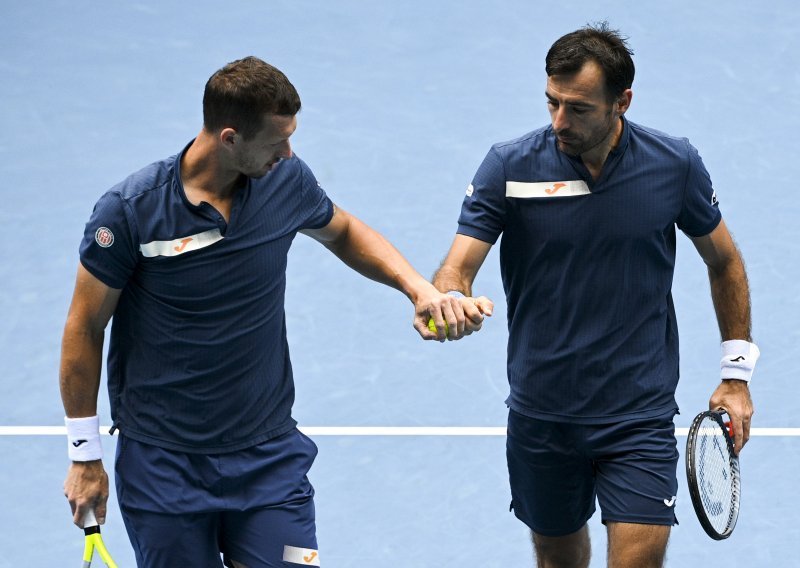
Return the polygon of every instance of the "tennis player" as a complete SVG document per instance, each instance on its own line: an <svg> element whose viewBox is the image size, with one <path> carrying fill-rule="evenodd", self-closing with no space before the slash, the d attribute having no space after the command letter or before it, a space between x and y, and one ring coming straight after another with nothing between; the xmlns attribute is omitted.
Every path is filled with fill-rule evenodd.
<svg viewBox="0 0 800 568"><path fill-rule="evenodd" d="M109 486L102 463L96 410L105 326L113 316L107 370L113 425L120 432L116 458L116 489L122 514L139 566L180 568L223 565L255 567L300 565L319 566L312 487L306 477L318 450L297 428L291 413L294 396L292 369L288 353L284 308L287 254L297 232L313 237L359 273L402 291L414 303L414 326L424 339L445 339L427 329L429 317L447 322L452 340L479 329L482 315L467 302L469 325L460 300L437 291L380 234L332 203L306 164L292 152L290 141L301 104L297 92L282 72L255 57L247 57L219 69L207 82L203 101L204 125L198 136L176 155L145 167L108 191L98 201L84 232L73 299L64 331L60 380L72 461L64 488L77 525L91 507L103 523Z"/></svg>
<svg viewBox="0 0 800 568"><path fill-rule="evenodd" d="M677 227L691 239L708 268L712 297L722 338L722 379L710 399L710 407L728 409L737 433L736 452L747 442L753 409L748 384L759 350L751 343L749 290L742 259L721 216L714 187L696 149L689 142L628 121L625 115L631 104L634 66L626 40L604 23L567 34L554 43L546 56L546 98L552 124L491 148L466 191L455 239L433 282L439 289L471 296L474 277L501 233L500 263L508 307L509 340L507 369L510 385L507 454L514 514L531 529L539 567L586 567L591 553L587 525L598 499L609 539L609 567L661 567L675 512L677 450L673 424L679 371L677 323L671 295Z"/></svg>

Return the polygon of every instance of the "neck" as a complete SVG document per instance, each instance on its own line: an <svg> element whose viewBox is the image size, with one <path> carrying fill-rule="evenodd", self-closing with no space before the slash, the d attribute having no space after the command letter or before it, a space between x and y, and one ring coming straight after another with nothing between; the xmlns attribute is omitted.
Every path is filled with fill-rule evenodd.
<svg viewBox="0 0 800 568"><path fill-rule="evenodd" d="M582 154L581 159L595 180L599 177L605 162L608 156L618 145L622 135L623 129L623 123L621 117L617 119L615 127L611 129L608 135L603 141L593 148Z"/></svg>
<svg viewBox="0 0 800 568"><path fill-rule="evenodd" d="M193 196L207 196L213 199L226 199L231 197L239 186L240 178L240 173L224 165L219 152L219 148L213 135L203 129L181 159L181 177L185 191L190 200L194 202Z"/></svg>

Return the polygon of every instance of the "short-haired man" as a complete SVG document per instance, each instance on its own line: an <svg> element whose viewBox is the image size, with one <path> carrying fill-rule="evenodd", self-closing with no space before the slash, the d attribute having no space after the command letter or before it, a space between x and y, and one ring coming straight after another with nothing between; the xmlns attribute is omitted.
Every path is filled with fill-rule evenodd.
<svg viewBox="0 0 800 568"><path fill-rule="evenodd" d="M101 459L96 410L105 326L113 315L107 371L113 424L120 431L115 468L118 500L139 567L220 567L222 555L227 566L320 565L315 530L313 490L306 476L317 453L316 445L299 431L291 414L294 392L284 313L287 253L298 231L316 239L356 271L404 292L415 305L414 326L424 339L445 339L427 329L428 317L447 322L452 340L479 329L482 316L472 304L438 292L379 234L331 202L306 164L293 154L289 140L295 129L301 99L284 73L257 58L248 56L217 71L207 82L203 99L204 125L199 135L178 154L136 172L101 197L85 229L74 295L65 328L62 347L61 384L72 462L64 487L77 525L92 508L103 523L109 486Z"/></svg>
<svg viewBox="0 0 800 568"><path fill-rule="evenodd" d="M510 385L507 454L514 514L531 528L539 567L586 567L591 553L587 524L598 499L609 539L609 567L661 567L675 513L677 451L673 423L678 372L678 332L671 294L677 227L690 237L708 268L712 297L723 341L722 380L710 399L710 407L727 409L734 426L737 453L747 441L753 409L747 384L759 351L751 342L749 290L742 259L721 217L714 188L697 152L686 139L672 137L630 122L624 116L631 103L634 65L624 38L604 24L584 28L559 38L546 56L546 97L552 123L512 141L493 145L469 186L454 242L433 282L439 289L471 295L474 278L494 242L503 234L499 258L509 312L508 376Z"/></svg>

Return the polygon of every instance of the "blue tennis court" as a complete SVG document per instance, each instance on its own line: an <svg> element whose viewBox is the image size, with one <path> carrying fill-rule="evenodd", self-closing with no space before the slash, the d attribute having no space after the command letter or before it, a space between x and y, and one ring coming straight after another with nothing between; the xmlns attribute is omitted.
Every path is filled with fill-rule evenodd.
<svg viewBox="0 0 800 568"><path fill-rule="evenodd" d="M589 22L605 19L630 37L637 69L630 120L692 140L711 173L725 218L747 262L753 301L754 337L763 351L753 383L755 435L742 455L743 501L739 525L729 541L711 542L695 519L683 473L667 566L674 568L721 562L730 567L798 566L793 545L799 538L795 469L800 463L794 362L800 343L800 253L795 243L800 206L792 191L800 174L795 137L800 128L800 8L794 1L703 3L684 0L662 3L597 0L465 2L247 1L224 3L141 0L124 4L33 0L22 3L3 2L0 11L0 123L6 124L0 152L3 205L0 209L0 377L0 493L7 514L0 524L0 566L77 566L83 545L82 532L72 526L62 486L67 466L58 376L61 333L73 287L82 229L98 196L130 172L179 151L200 129L202 88L210 74L229 61L254 54L284 70L304 100L292 148L308 163L332 199L386 235L426 277L434 272L452 240L464 190L492 142L511 139L546 123L544 56L554 39ZM311 239L297 237L289 257L287 323L297 390L294 415L321 449L310 477L316 489L320 554L326 567L501 567L534 565L527 529L510 514L504 435L507 397L505 308L495 246L477 278L475 291L496 301L496 313L480 333L457 343L423 343L411 326L412 306L400 293L362 279ZM718 383L719 339L704 265L686 237L681 236L673 291L681 332L680 428L685 429ZM121 567L134 566L134 557L113 497L103 537ZM591 523L595 567L605 566L605 531L597 514ZM111 421L104 391L100 398L101 423ZM116 439L104 437L107 471Z"/></svg>

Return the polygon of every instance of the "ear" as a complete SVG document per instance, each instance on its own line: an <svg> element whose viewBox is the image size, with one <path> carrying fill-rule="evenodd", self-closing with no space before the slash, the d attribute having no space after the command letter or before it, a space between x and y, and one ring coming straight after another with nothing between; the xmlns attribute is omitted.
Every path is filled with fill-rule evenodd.
<svg viewBox="0 0 800 568"><path fill-rule="evenodd" d="M624 115L629 108L631 104L633 94L631 89L625 89L616 102L616 108L620 116Z"/></svg>
<svg viewBox="0 0 800 568"><path fill-rule="evenodd" d="M224 128L219 132L218 137L219 142L225 147L231 147L236 144L240 141L240 136L236 130L232 128L228 127Z"/></svg>

